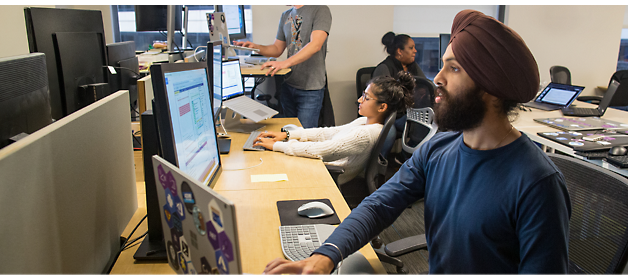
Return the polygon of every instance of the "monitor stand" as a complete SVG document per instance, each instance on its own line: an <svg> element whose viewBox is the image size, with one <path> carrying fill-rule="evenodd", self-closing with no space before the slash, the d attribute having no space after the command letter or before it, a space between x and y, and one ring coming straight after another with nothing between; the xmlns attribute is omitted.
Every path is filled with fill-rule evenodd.
<svg viewBox="0 0 628 280"><path fill-rule="evenodd" d="M265 125L254 123L252 120L242 119L242 116L234 111L227 107L227 108L223 125L225 129L229 132L251 133L251 132L259 129L264 127Z"/></svg>
<svg viewBox="0 0 628 280"><path fill-rule="evenodd" d="M163 240L161 241L151 241L149 235L147 235L139 247L134 255L134 259L140 261L167 261L168 258L165 245Z"/></svg>

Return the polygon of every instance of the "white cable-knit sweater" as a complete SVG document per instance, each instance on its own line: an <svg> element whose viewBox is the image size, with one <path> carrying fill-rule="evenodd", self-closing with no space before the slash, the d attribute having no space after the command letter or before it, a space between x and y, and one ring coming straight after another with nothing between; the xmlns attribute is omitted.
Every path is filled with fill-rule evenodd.
<svg viewBox="0 0 628 280"><path fill-rule="evenodd" d="M289 155L323 159L326 164L340 166L345 169L345 173L340 175L337 183L342 184L349 181L359 174L363 170L368 159L371 151L375 144L383 127L383 124L374 124L366 125L367 117L361 117L347 124L340 126L324 128L315 128L305 129L301 128L290 130L290 137L288 142L276 142L273 146L273 151L283 152Z"/></svg>

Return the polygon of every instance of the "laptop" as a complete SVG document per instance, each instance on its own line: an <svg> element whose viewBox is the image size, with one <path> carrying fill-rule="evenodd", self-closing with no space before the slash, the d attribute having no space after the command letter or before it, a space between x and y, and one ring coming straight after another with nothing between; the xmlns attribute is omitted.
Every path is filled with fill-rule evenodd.
<svg viewBox="0 0 628 280"><path fill-rule="evenodd" d="M237 59L232 59L227 61L222 61L222 92L223 106L228 108L241 115L257 123L258 122L272 117L279 112L249 97L245 96L239 60Z"/></svg>
<svg viewBox="0 0 628 280"><path fill-rule="evenodd" d="M592 116L596 116L598 117L603 116L611 101L620 83L613 79L607 90L603 98L600 102L598 108L583 108L573 107L561 108L563 115L568 116L578 116L583 117Z"/></svg>
<svg viewBox="0 0 628 280"><path fill-rule="evenodd" d="M522 104L525 106L548 111L557 110L569 106L577 97L583 90L584 86L580 86L561 84L551 82L545 88L537 97L534 101L529 102Z"/></svg>
<svg viewBox="0 0 628 280"><path fill-rule="evenodd" d="M156 182L161 186L157 188L159 206L163 209L161 213L163 234L170 267L179 274L242 274L240 247L238 238L235 207L233 203L217 193L210 188L219 176L214 176L209 186L205 185L184 173L178 168L157 155L152 158Z"/></svg>
<svg viewBox="0 0 628 280"><path fill-rule="evenodd" d="M206 13L207 20L210 37L210 41L222 41L223 47L227 47L235 49L251 51L259 52L261 50L257 49L233 45L232 45L230 40L225 16L223 12L216 12L212 13Z"/></svg>

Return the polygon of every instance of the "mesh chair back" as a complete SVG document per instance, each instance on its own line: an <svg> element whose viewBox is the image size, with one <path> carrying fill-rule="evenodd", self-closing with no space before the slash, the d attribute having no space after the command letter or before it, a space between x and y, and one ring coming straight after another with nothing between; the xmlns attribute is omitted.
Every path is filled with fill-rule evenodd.
<svg viewBox="0 0 628 280"><path fill-rule="evenodd" d="M609 82L609 88L612 80L617 80L620 84L616 91L614 96L609 105L609 106L613 107L620 106L628 106L628 70L621 70L614 73Z"/></svg>
<svg viewBox="0 0 628 280"><path fill-rule="evenodd" d="M628 179L596 165L568 156L553 154L547 154L561 171L565 178L572 206L572 212L569 229L569 274L621 274L626 264L628 246Z"/></svg>
<svg viewBox="0 0 628 280"><path fill-rule="evenodd" d="M393 125L395 120L396 115L393 111L387 118L375 144L372 150L367 163L365 171L365 178L369 192L369 193L373 193L375 191L384 183L384 179L387 166L387 161L381 153L383 148L386 137L390 129Z"/></svg>
<svg viewBox="0 0 628 280"><path fill-rule="evenodd" d="M423 144L434 136L438 130L438 126L434 121L434 112L432 108L428 107L424 108L411 108L407 110L407 118L402 138L402 150L411 154Z"/></svg>
<svg viewBox="0 0 628 280"><path fill-rule="evenodd" d="M571 76L570 72L567 67L561 66L552 66L550 69L550 74L551 82L563 84L571 85Z"/></svg>
<svg viewBox="0 0 628 280"><path fill-rule="evenodd" d="M418 108L433 107L435 94L435 86L432 81L426 78L415 76L415 87L413 96L414 98L414 103L413 108Z"/></svg>

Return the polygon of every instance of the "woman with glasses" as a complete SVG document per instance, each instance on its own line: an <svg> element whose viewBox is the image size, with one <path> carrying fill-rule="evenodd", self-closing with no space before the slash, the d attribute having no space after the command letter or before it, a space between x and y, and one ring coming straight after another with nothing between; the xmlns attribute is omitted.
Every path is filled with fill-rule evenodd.
<svg viewBox="0 0 628 280"><path fill-rule="evenodd" d="M409 73L399 73L397 79L385 76L376 78L370 81L362 96L358 99L359 107L359 114L363 116L345 125L325 128L312 128L306 129L298 128L287 131L261 133L255 146L262 146L267 149L285 153L289 155L323 159L326 164L340 166L345 169L345 173L339 176L338 183L342 184L352 179L362 171L368 159L371 150L375 145L387 116L391 113L405 110L411 106L413 101L412 94L415 84L414 79Z"/></svg>

